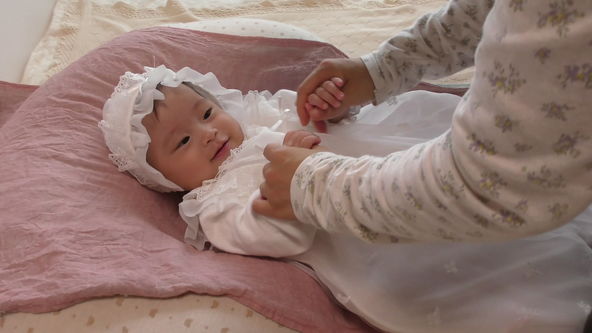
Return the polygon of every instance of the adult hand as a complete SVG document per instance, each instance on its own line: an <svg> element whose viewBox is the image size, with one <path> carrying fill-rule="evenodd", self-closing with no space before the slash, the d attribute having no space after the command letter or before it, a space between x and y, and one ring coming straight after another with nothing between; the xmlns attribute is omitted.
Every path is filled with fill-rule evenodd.
<svg viewBox="0 0 592 333"><path fill-rule="evenodd" d="M264 150L264 155L270 162L263 167L264 182L260 187L261 197L253 202L252 207L254 212L271 218L292 220L297 219L291 206L290 189L290 185L294 174L299 165L309 156L324 149L318 147L311 149L285 146L276 144L269 144Z"/></svg>
<svg viewBox="0 0 592 333"><path fill-rule="evenodd" d="M364 104L372 100L375 87L371 77L366 67L361 59L325 59L303 81L300 85L297 91L297 112L303 127L312 121L316 129L321 132L326 132L326 120L339 120L346 116L350 107ZM340 101L339 107L330 106L324 110L317 108L308 110L305 106L310 96L315 94L317 89L322 88L323 83L336 77L343 79L343 86L340 87L344 94L344 99Z"/></svg>

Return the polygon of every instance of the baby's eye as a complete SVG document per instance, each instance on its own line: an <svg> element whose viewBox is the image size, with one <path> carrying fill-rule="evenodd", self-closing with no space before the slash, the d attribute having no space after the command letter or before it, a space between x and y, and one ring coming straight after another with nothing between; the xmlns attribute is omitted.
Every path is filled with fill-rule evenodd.
<svg viewBox="0 0 592 333"><path fill-rule="evenodd" d="M179 148L184 145L188 144L190 141L190 136L185 136L179 143L177 147L178 148Z"/></svg>
<svg viewBox="0 0 592 333"><path fill-rule="evenodd" d="M212 108L210 108L205 112L203 120L204 119L208 119L210 116L212 112Z"/></svg>

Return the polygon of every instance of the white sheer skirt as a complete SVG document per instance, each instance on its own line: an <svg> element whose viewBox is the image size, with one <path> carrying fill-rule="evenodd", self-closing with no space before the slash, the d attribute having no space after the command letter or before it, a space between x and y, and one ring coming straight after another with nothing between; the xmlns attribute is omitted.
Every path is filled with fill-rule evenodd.
<svg viewBox="0 0 592 333"><path fill-rule="evenodd" d="M340 303L380 329L397 332L581 332L592 305L592 208L589 208L572 222L560 228L535 237L496 243L431 243L377 245L366 243L352 236L318 232L313 247L307 252L294 258L311 266L321 282L327 286ZM338 153L354 156L372 154L381 156L439 136L448 130L454 109L460 98L456 96L416 91L399 96L395 105L370 106L361 110L358 121L350 124L329 127L329 135L322 135L322 144Z"/></svg>

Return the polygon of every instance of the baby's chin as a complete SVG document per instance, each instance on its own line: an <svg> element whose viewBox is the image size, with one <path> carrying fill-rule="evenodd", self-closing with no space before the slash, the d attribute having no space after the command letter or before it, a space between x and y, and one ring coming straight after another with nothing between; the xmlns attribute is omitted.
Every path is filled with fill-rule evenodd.
<svg viewBox="0 0 592 333"><path fill-rule="evenodd" d="M188 181L189 185L181 186L184 190L189 191L203 186L207 181L215 179L218 174L223 163L230 159L232 150L239 147L243 140L240 140L239 144L232 144L230 139L227 143L227 147L224 147L222 151L220 152L220 156L216 156L212 161L215 167L215 171L211 172L208 176L202 179L189 182Z"/></svg>

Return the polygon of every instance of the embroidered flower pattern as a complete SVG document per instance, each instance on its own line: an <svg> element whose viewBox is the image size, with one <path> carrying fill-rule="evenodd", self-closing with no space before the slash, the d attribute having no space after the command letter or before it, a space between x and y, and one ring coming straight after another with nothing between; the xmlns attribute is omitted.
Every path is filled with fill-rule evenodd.
<svg viewBox="0 0 592 333"><path fill-rule="evenodd" d="M517 205L516 204L515 209L523 213L525 213L528 209L528 202L526 199L522 199L524 200L519 201Z"/></svg>
<svg viewBox="0 0 592 333"><path fill-rule="evenodd" d="M406 52L408 52L417 53L418 49L417 41L414 39L408 39L404 44L405 49L406 47Z"/></svg>
<svg viewBox="0 0 592 333"><path fill-rule="evenodd" d="M569 31L568 25L573 24L578 19L584 17L584 14L576 9L572 8L574 4L574 0L560 0L560 1L551 2L549 11L539 15L538 27L542 28L547 26L556 27L559 36L564 37Z"/></svg>
<svg viewBox="0 0 592 333"><path fill-rule="evenodd" d="M506 186L507 184L499 175L497 172L491 171L483 171L481 174L481 178L479 182L479 185L482 190L488 193L495 198L499 198L499 189Z"/></svg>
<svg viewBox="0 0 592 333"><path fill-rule="evenodd" d="M422 210L423 206L421 202L410 192L409 191L405 193L405 195L406 199L410 201L413 207L418 210Z"/></svg>
<svg viewBox="0 0 592 333"><path fill-rule="evenodd" d="M360 224L358 224L355 228L355 230L361 238L367 241L371 242L375 242L378 238L379 234L371 230L365 226Z"/></svg>
<svg viewBox="0 0 592 333"><path fill-rule="evenodd" d="M570 83L574 84L578 82L583 82L585 87L588 89L592 89L592 66L588 63L581 65L569 65L565 66L563 74L558 75L558 79L562 80L562 84L563 88L567 87L567 84Z"/></svg>
<svg viewBox="0 0 592 333"><path fill-rule="evenodd" d="M417 151L416 151L414 156L413 159L416 160L420 158L421 158L422 154L426 147L426 145L421 145Z"/></svg>
<svg viewBox="0 0 592 333"><path fill-rule="evenodd" d="M467 138L470 142L469 149L475 152L487 154L485 155L495 155L496 151L492 141L486 140L479 139L474 133L467 137Z"/></svg>
<svg viewBox="0 0 592 333"><path fill-rule="evenodd" d="M521 143L515 143L514 146L514 150L515 148L516 152L525 152L530 150L534 147L532 145Z"/></svg>
<svg viewBox="0 0 592 333"><path fill-rule="evenodd" d="M552 214L552 219L555 220L559 220L567 211L569 206L566 204L555 203L554 205L548 207L548 211Z"/></svg>
<svg viewBox="0 0 592 333"><path fill-rule="evenodd" d="M522 218L517 214L509 210L505 209L501 209L495 217L496 219L497 220L515 227L521 226L521 225L525 224L525 220Z"/></svg>
<svg viewBox="0 0 592 333"><path fill-rule="evenodd" d="M442 190L444 194L455 199L459 199L462 192L464 191L464 187L462 185L457 188L454 183L455 183L455 179L453 175L450 171L446 174L442 174L439 170L439 178Z"/></svg>
<svg viewBox="0 0 592 333"><path fill-rule="evenodd" d="M506 70L501 63L496 61L494 64L494 70L488 74L487 72L483 73L487 76L489 82L493 89L493 94L495 97L499 91L506 94L512 94L518 90L522 85L526 83L526 80L521 78L520 75L511 63Z"/></svg>
<svg viewBox="0 0 592 333"><path fill-rule="evenodd" d="M478 21L477 14L478 16L478 9L477 5L469 5L466 7L465 14L468 16L474 21Z"/></svg>
<svg viewBox="0 0 592 333"><path fill-rule="evenodd" d="M571 135L565 134L561 134L561 135L557 142L553 144L553 148L554 152L560 155L570 155L574 158L576 158L581 154L581 150L574 148L579 142L584 141L589 139L589 136L583 135L578 131Z"/></svg>
<svg viewBox="0 0 592 333"><path fill-rule="evenodd" d="M513 126L517 124L508 117L504 115L497 115L495 118L495 126L501 129L503 134L507 131L512 131Z"/></svg>
<svg viewBox="0 0 592 333"><path fill-rule="evenodd" d="M544 64L547 59L549 59L551 52L551 50L545 47L543 47L539 49L534 53L535 58L539 60L541 64Z"/></svg>
<svg viewBox="0 0 592 333"><path fill-rule="evenodd" d="M554 174L548 167L542 166L539 172L534 171L527 173L527 181L536 184L546 189L557 189L565 187L565 182L563 176L559 174L559 175Z"/></svg>
<svg viewBox="0 0 592 333"><path fill-rule="evenodd" d="M527 0L511 0L509 4L510 6L514 11L515 12L519 11L523 11L523 6L526 1Z"/></svg>
<svg viewBox="0 0 592 333"><path fill-rule="evenodd" d="M441 210L447 211L448 209L442 202L437 199L435 199L435 203L437 208Z"/></svg>
<svg viewBox="0 0 592 333"><path fill-rule="evenodd" d="M568 111L573 109L573 107L571 107L566 104L562 104L562 105L552 102L550 103L546 103L541 107L541 111L545 113L546 113L546 118L556 119L564 121L568 120L567 119L564 111Z"/></svg>
<svg viewBox="0 0 592 333"><path fill-rule="evenodd" d="M416 215L411 213L405 209L399 209L399 213L402 215L403 219L409 222L415 222L416 220Z"/></svg>
<svg viewBox="0 0 592 333"><path fill-rule="evenodd" d="M488 219L480 215L477 214L473 216L473 221L478 225L486 229L487 229L490 227L491 223Z"/></svg>

